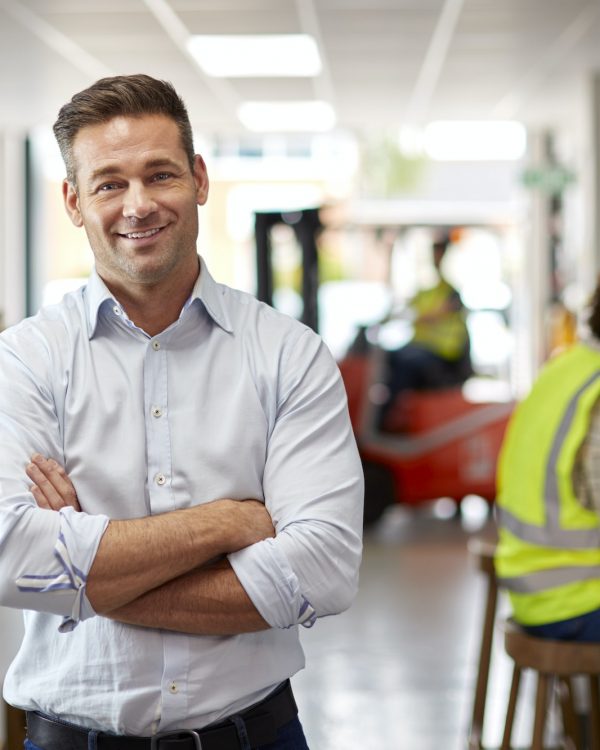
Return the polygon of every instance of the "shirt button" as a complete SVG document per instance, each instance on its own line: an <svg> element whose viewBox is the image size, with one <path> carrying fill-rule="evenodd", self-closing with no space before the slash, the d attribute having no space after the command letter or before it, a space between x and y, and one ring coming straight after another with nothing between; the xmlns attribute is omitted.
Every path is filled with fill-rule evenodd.
<svg viewBox="0 0 600 750"><path fill-rule="evenodd" d="M113 310L114 314L119 315L121 314L121 311L119 307L115 305L113 308Z"/></svg>
<svg viewBox="0 0 600 750"><path fill-rule="evenodd" d="M152 342L152 346L155 351L158 351L161 347L160 342L157 340L153 340Z"/></svg>
<svg viewBox="0 0 600 750"><path fill-rule="evenodd" d="M157 485L161 486L165 484L166 480L166 476L162 473L158 473L155 477L154 479Z"/></svg>
<svg viewBox="0 0 600 750"><path fill-rule="evenodd" d="M151 411L153 417L157 418L161 417L163 413L160 407L154 406Z"/></svg>
<svg viewBox="0 0 600 750"><path fill-rule="evenodd" d="M176 683L175 682L171 682L169 686L169 690L172 694L176 694L178 691L178 687Z"/></svg>

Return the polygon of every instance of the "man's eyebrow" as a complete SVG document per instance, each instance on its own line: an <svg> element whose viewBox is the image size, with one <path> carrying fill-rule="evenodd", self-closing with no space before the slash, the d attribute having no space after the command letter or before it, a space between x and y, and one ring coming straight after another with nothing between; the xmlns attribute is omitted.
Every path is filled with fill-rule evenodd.
<svg viewBox="0 0 600 750"><path fill-rule="evenodd" d="M168 157L160 158L153 159L145 163L144 166L145 169L150 169L164 167L169 167L175 169L182 169L182 164Z"/></svg>
<svg viewBox="0 0 600 750"><path fill-rule="evenodd" d="M177 170L181 170L182 166L179 162L167 157L160 157L148 161L144 163L143 168L147 170L159 168L169 168ZM105 177L117 175L121 170L120 165L116 163L100 167L92 171L89 176L89 182L92 183Z"/></svg>
<svg viewBox="0 0 600 750"><path fill-rule="evenodd" d="M89 174L88 181L89 183L93 183L97 180L107 176L116 174L118 171L117 165L107 165L100 168L95 169Z"/></svg>

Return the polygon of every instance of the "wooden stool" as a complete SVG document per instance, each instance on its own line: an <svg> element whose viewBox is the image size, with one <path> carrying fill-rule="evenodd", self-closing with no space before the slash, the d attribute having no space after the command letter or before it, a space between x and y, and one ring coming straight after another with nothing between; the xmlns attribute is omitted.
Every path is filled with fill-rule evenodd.
<svg viewBox="0 0 600 750"><path fill-rule="evenodd" d="M471 538L468 543L468 553L477 567L487 577L487 592L480 647L479 663L476 683L472 717L468 741L468 750L483 750L482 741L483 727L493 639L498 593L494 565L494 554L497 543L478 538Z"/></svg>
<svg viewBox="0 0 600 750"><path fill-rule="evenodd" d="M587 675L590 693L590 739L589 750L600 750L600 696L598 682L600 671L600 644L580 643L572 641L558 641L535 637L525 633L511 618L504 622L505 651L514 660L514 665L504 733L501 750L510 750L510 744L521 673L523 669L536 670L538 677L533 736L531 750L543 750L543 738L550 685L557 682L560 689L566 737L572 739L569 747L579 750L583 748L572 700L572 677L576 675Z"/></svg>
<svg viewBox="0 0 600 750"><path fill-rule="evenodd" d="M4 702L4 711L6 730L6 742L5 746L6 750L17 750L23 747L26 734L25 730L26 718L25 712L20 709L15 708Z"/></svg>

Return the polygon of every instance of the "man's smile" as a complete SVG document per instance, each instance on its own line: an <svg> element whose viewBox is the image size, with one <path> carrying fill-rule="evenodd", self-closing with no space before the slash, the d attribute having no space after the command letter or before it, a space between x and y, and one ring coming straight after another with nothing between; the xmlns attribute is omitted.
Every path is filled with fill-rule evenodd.
<svg viewBox="0 0 600 750"><path fill-rule="evenodd" d="M128 239L145 239L154 236L160 232L165 228L163 227L158 227L142 231L137 231L125 233L117 233L121 236Z"/></svg>

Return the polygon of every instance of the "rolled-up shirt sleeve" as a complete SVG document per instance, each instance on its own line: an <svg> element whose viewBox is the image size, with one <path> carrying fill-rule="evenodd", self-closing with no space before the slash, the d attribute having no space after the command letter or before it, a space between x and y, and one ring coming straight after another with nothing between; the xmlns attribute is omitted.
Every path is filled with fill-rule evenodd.
<svg viewBox="0 0 600 750"><path fill-rule="evenodd" d="M60 629L68 630L78 622L95 614L85 594L87 576L108 521L108 517L76 512L70 507L57 512L38 508L30 491L25 469L33 453L39 452L64 464L59 421L49 371L49 355L41 341L32 338L23 349L27 355L22 357L19 347L12 346L10 337L0 340L0 571L0 605L45 612L64 616Z"/></svg>
<svg viewBox="0 0 600 750"><path fill-rule="evenodd" d="M362 469L348 415L346 395L339 371L331 355L318 336L306 330L298 341L288 341L281 358L276 417L269 441L263 481L265 502L276 528L276 536L230 555L229 560L238 578L263 618L273 627L285 628L299 624L309 627L320 617L338 613L348 608L356 594L362 549L363 487Z"/></svg>

